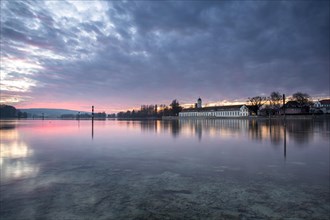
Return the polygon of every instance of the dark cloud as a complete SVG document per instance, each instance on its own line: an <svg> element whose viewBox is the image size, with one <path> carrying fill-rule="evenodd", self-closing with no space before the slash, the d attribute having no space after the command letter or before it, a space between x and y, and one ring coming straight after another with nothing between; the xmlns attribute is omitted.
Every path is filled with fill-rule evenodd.
<svg viewBox="0 0 330 220"><path fill-rule="evenodd" d="M299 90L307 92L315 96L329 96L329 1L163 1L94 2L86 6L84 1L65 2L63 1L29 2L4 1L2 5L1 36L4 43L1 54L8 59L14 57L23 59L41 66L25 76L36 83L26 91L32 98L47 93L54 98L72 100L88 101L96 97L103 102L121 102L125 106L158 102L177 98L186 102L193 102L195 98L200 96L210 101L245 99L250 96L268 94L274 90L290 94ZM9 79L17 79L17 73L8 69L5 76Z"/></svg>

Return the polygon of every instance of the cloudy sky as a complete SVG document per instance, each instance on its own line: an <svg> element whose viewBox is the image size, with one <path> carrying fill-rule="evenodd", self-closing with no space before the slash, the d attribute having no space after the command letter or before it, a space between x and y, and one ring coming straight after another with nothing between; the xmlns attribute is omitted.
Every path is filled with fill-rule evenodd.
<svg viewBox="0 0 330 220"><path fill-rule="evenodd" d="M315 97L329 97L329 1L86 1L17 1L1 0L1 102L14 105L21 108L35 107L64 108L79 110L89 110L91 105L95 105L98 111L115 112L144 104L169 104L173 99L177 99L182 103L194 103L199 96L206 103L225 101L244 101L249 97L260 95L269 95L273 90L290 95L297 91L306 92Z"/></svg>

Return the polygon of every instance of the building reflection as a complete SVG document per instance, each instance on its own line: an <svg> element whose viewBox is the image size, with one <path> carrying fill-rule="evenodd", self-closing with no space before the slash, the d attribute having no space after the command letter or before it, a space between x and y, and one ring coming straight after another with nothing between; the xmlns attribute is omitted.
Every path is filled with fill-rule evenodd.
<svg viewBox="0 0 330 220"><path fill-rule="evenodd" d="M181 120L175 120L153 121L140 121L136 122L132 121L126 123L130 124L130 126L138 124L140 125L142 131L146 131L160 133L171 133L173 137L177 137L181 135L192 136L197 136L201 141L203 135L214 136L219 136L224 135L224 136L243 133L247 131L249 124L248 120L244 120L230 119L221 120L191 119L185 119Z"/></svg>
<svg viewBox="0 0 330 220"><path fill-rule="evenodd" d="M249 123L249 127L248 132L249 136L252 140L256 140L260 141L262 140L269 139L270 141L274 146L281 145L284 137L285 132L284 131L285 127L283 121L279 120L266 120L262 121L250 121Z"/></svg>
<svg viewBox="0 0 330 220"><path fill-rule="evenodd" d="M263 121L251 121L248 131L249 131L249 137L254 140L265 140L269 139L274 146L278 146L282 145L284 139L288 138L299 145L295 146L308 146L308 144L314 137L314 131L313 120L286 120L285 123L281 120L265 120Z"/></svg>
<svg viewBox="0 0 330 220"><path fill-rule="evenodd" d="M133 126L137 126L136 125L140 126L141 130L145 132L149 132L162 133L170 133L175 137L179 136L181 131L180 124L178 120L168 120L164 121L158 120L146 120L144 121L133 121Z"/></svg>
<svg viewBox="0 0 330 220"><path fill-rule="evenodd" d="M287 156L287 149L292 142L296 143L291 146L306 147L315 138L315 132L317 132L320 137L330 140L330 119L314 120L310 119L306 120L286 120L285 123L282 119L270 120L266 119L262 120L236 119L181 119L179 120L151 121L144 121L139 123L141 130L146 132L169 133L175 138L181 136L196 137L202 142L203 137L234 138L247 137L252 140L257 142L266 141L276 148L282 148L285 160Z"/></svg>
<svg viewBox="0 0 330 220"><path fill-rule="evenodd" d="M28 160L34 153L32 149L22 140L21 140L18 132L15 125L11 123L7 122L2 122L2 124L8 124L6 125L2 125L0 131L1 142L0 151L1 178L1 182L5 182L24 177L29 177L37 175L39 171L39 166L33 164Z"/></svg>
<svg viewBox="0 0 330 220"><path fill-rule="evenodd" d="M288 120L284 123L283 121L278 119L274 120L259 120L237 119L179 119L181 120L145 121L136 121L126 122L132 126L140 126L142 131L146 131L158 133L171 133L174 138L182 135L189 136L195 136L200 140L202 140L203 136L224 137L233 136L247 135L249 139L256 141L269 140L273 146L282 146L285 138L298 144L297 146L308 146L308 143L313 140L316 131L327 138L329 138L329 130L330 126L329 120Z"/></svg>

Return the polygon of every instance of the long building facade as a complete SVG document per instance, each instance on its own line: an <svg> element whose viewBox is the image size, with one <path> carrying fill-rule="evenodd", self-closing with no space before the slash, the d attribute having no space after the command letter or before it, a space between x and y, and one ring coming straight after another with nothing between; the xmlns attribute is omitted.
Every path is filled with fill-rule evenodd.
<svg viewBox="0 0 330 220"><path fill-rule="evenodd" d="M250 111L246 105L238 105L222 106L202 107L202 102L200 98L199 98L195 106L195 108L190 108L184 109L179 113L179 117L245 117L250 115Z"/></svg>

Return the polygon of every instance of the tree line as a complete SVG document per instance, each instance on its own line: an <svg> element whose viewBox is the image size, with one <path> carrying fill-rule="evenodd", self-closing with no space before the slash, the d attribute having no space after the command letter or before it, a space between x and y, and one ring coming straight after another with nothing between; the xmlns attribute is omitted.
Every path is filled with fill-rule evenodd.
<svg viewBox="0 0 330 220"><path fill-rule="evenodd" d="M63 114L59 117L62 119L90 119L92 118L92 114L84 113L80 113L80 112L77 114ZM107 116L105 112L97 112L99 113L94 113L94 119L103 119L107 118Z"/></svg>
<svg viewBox="0 0 330 220"><path fill-rule="evenodd" d="M1 104L0 107L0 117L1 119L10 118L27 118L28 116L28 114L17 109L13 106Z"/></svg>
<svg viewBox="0 0 330 220"><path fill-rule="evenodd" d="M163 116L178 116L179 112L181 112L183 108L180 105L179 101L175 99L174 99L169 106L165 105L166 104L156 105L141 105L141 106L140 110L133 110L131 111L129 110L125 112L121 112L117 113L117 118L160 118Z"/></svg>
<svg viewBox="0 0 330 220"><path fill-rule="evenodd" d="M280 108L283 104L283 96L280 92L276 91L273 91L268 97L266 96L260 96L250 97L248 98L247 103L252 111L256 114L257 114L261 107L265 105L265 109L267 112L267 114L275 114L275 112L278 112ZM309 108L309 106L313 104L311 97L309 94L301 92L297 92L293 94L292 95L288 100L292 102L295 102L295 105L300 108ZM285 99L285 104L287 104L286 100Z"/></svg>

